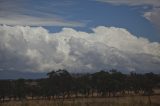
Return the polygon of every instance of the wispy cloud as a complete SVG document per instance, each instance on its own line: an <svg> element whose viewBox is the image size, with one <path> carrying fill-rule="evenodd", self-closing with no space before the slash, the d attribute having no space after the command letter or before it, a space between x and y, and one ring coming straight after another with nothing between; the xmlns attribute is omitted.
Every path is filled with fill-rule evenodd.
<svg viewBox="0 0 160 106"><path fill-rule="evenodd" d="M160 1L158 0L95 0L97 1L109 3L120 5L122 4L134 6L141 5L151 5L155 7L160 6Z"/></svg>
<svg viewBox="0 0 160 106"><path fill-rule="evenodd" d="M83 23L73 21L69 21L57 18L43 17L38 17L23 15L12 15L10 16L4 17L0 17L0 24L13 25L23 25L27 26L25 25L34 26L61 26L76 27L82 27L86 25Z"/></svg>
<svg viewBox="0 0 160 106"><path fill-rule="evenodd" d="M160 15L160 0L95 0L101 2L108 3L116 5L122 5L137 6L151 6L151 10L144 12L143 16L148 20L153 23L153 24L157 26L158 30L160 30L160 17L159 19Z"/></svg>
<svg viewBox="0 0 160 106"><path fill-rule="evenodd" d="M160 30L160 8L154 8L153 10L146 12L145 11L144 17L156 25L159 30Z"/></svg>
<svg viewBox="0 0 160 106"><path fill-rule="evenodd" d="M60 7L71 6L72 4L72 2L68 2L64 3L58 2L53 3L53 1L50 5L50 2L46 0L41 3L43 5L39 5L35 3L33 4L29 3L29 0L27 3L27 0L12 0L4 1L6 0L1 0L0 3L0 24L13 25L21 25L38 26L60 26L77 27L81 27L85 26L85 23L74 20L69 20L64 18L66 17L59 15L59 11L56 11L56 8Z"/></svg>

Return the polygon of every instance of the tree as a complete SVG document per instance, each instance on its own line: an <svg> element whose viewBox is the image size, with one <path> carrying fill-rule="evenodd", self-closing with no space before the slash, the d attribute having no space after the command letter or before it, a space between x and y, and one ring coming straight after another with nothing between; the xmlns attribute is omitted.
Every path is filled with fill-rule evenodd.
<svg viewBox="0 0 160 106"><path fill-rule="evenodd" d="M6 97L11 98L12 94L12 90L11 81L9 80L1 80L0 83L0 101L2 98L3 103L4 102L5 98L8 98Z"/></svg>
<svg viewBox="0 0 160 106"><path fill-rule="evenodd" d="M102 71L94 73L93 75L92 73L92 88L97 90L97 94L100 94L102 96L106 96L107 92L109 92L109 88L108 90L109 86L108 84L110 83L108 83L110 79L110 77L109 73L102 70Z"/></svg>
<svg viewBox="0 0 160 106"><path fill-rule="evenodd" d="M20 101L21 100L26 99L26 87L25 80L23 79L19 79L15 81L14 84L14 89L15 97L18 97Z"/></svg>

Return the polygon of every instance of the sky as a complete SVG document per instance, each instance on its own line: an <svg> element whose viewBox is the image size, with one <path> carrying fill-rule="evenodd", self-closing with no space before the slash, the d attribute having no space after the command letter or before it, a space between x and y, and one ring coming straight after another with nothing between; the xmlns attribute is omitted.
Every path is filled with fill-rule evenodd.
<svg viewBox="0 0 160 106"><path fill-rule="evenodd" d="M133 71L141 73L149 72L160 73L160 4L160 0L0 0L0 72L1 76L7 73L18 71L19 72L31 72L38 73L65 68L71 72L94 72L102 69L107 70L112 69L116 69L122 72L129 72Z"/></svg>

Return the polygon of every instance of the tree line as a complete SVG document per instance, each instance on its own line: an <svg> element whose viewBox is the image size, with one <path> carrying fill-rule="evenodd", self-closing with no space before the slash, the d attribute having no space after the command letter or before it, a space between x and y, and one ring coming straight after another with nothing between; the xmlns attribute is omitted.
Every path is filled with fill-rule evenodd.
<svg viewBox="0 0 160 106"><path fill-rule="evenodd" d="M36 80L31 79L27 79L7 80L0 80L0 99L1 101L8 100L13 100L34 99L50 99L48 100L59 98L65 99L66 98L88 97L113 97L117 96L136 95L152 95L153 93L153 89L156 88L160 88L160 75L158 74L151 73L139 74L133 72L129 74L124 74L115 70L107 71L103 71L103 70L98 72L85 74L70 74L67 70L63 69L59 69L61 70L48 72L47 74L48 78L34 79Z"/></svg>

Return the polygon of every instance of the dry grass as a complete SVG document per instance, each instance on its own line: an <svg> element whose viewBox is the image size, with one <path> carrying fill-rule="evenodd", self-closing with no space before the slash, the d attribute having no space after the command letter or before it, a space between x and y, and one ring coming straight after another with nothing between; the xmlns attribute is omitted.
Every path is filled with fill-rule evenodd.
<svg viewBox="0 0 160 106"><path fill-rule="evenodd" d="M49 101L47 100L37 100L21 101L13 101L2 103L0 103L0 106L160 106L160 96L156 95L158 96L152 96L151 98L152 104L150 105L148 101L148 97L144 96L139 96L127 97L123 97L107 98L84 98L68 99L64 100L64 101L61 99L57 100L59 99Z"/></svg>

